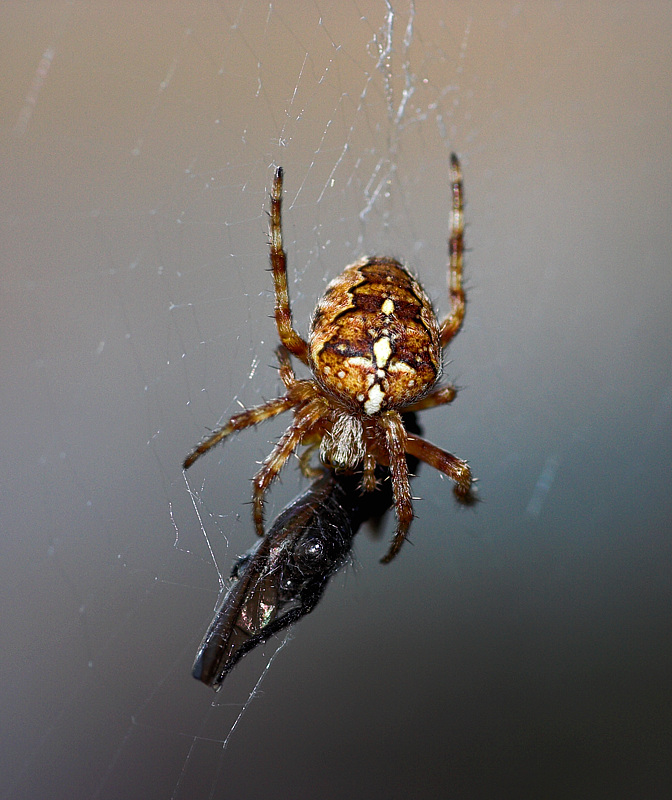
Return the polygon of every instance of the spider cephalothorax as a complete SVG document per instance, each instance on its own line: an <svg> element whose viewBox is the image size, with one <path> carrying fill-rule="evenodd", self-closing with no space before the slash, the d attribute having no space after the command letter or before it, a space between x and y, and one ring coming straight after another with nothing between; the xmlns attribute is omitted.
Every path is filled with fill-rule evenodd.
<svg viewBox="0 0 672 800"><path fill-rule="evenodd" d="M384 257L366 257L351 265L327 287L313 314L308 343L294 330L288 294L285 253L282 243L281 210L283 171L277 167L273 183L270 218L271 261L275 287L275 316L282 345L279 349L280 376L287 390L285 395L238 414L198 446L185 460L184 468L230 434L292 409L295 417L254 478L253 513L258 534L263 535L263 499L268 487L297 446L306 444L308 455L318 445L322 462L338 470L362 471L362 488L368 492L376 488L375 469L377 463L390 467L398 526L385 562L391 561L401 547L413 517L406 454L412 455L441 471L453 480L458 497L468 498L472 480L468 464L405 429L399 412L420 410L451 402L457 393L452 385L434 388L440 375L442 350L459 330L464 316L465 300L462 285L463 221L461 173L456 155L451 155L451 176L453 197L449 245L449 287L452 313L440 324L420 284L399 261ZM289 353L311 368L312 379L297 379L291 366ZM310 473L307 456L300 458L304 472Z"/></svg>

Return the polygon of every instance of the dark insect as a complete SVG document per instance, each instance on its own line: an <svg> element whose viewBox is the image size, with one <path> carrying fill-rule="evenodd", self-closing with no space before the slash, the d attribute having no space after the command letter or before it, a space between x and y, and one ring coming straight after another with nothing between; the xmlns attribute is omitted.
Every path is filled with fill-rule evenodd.
<svg viewBox="0 0 672 800"><path fill-rule="evenodd" d="M312 485L280 513L264 538L235 562L228 585L216 607L213 619L199 647L193 667L193 676L218 692L227 675L244 655L313 611L321 599L332 575L348 562L354 536L364 522L369 521L376 527L393 502L389 471L379 466L376 471L377 485L375 492L362 494L357 476L322 469ZM419 430L414 414L404 414L405 428L417 434ZM409 468L417 469L417 459L410 458Z"/></svg>
<svg viewBox="0 0 672 800"><path fill-rule="evenodd" d="M382 561L389 562L402 546L413 517L407 460L407 454L427 463L454 480L457 499L470 500L472 477L467 463L405 429L400 412L414 412L452 402L457 393L452 385L436 387L442 368L442 351L461 327L466 307L462 281L464 227L461 171L456 155L451 156L452 204L448 264L451 311L441 324L420 284L402 264L389 257L366 257L349 266L328 287L314 310L307 342L294 330L288 292L285 252L282 243L281 207L283 170L276 169L271 196L270 229L270 255L275 287L275 317L282 346L278 350L281 377L286 394L238 414L196 447L183 463L187 470L200 456L229 435L292 409L295 417L253 479L253 518L258 535L264 536L263 509L265 493L290 456L300 444L308 447L299 460L306 476L315 475L309 464L310 453L318 447L322 464L347 474L362 469L361 487L368 493L376 489L376 465L389 466L398 524L390 549ZM290 362L290 354L310 368L311 379L297 379Z"/></svg>
<svg viewBox="0 0 672 800"><path fill-rule="evenodd" d="M321 598L330 578L347 560L353 538L363 518L361 495L356 489L356 479L325 470L309 488L283 510L262 540L235 563L227 590L216 609L213 620L204 637L197 653L193 668L194 677L218 691L223 681L243 655L312 611ZM379 499L381 513L389 504L391 497Z"/></svg>

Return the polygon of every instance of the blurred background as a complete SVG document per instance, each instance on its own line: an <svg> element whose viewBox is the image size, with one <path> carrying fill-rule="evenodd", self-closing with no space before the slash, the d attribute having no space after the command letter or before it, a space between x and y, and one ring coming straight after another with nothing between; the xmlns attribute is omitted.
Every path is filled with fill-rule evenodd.
<svg viewBox="0 0 672 800"><path fill-rule="evenodd" d="M0 140L2 484L0 555L2 617L0 798L487 798L668 797L672 781L672 588L672 336L672 123L672 12L669 3L364 2L318 3L5 2L0 10ZM192 660L232 561L253 543L249 479L289 420L286 416L236 438L182 474L181 460L203 435L241 407L278 394L266 214L273 164L285 166L284 232L296 326L305 333L312 308L327 282L363 253L387 254L406 260L445 313L450 150L462 157L467 205L467 320L447 355L446 376L461 388L455 404L422 414L425 437L471 462L482 502L468 510L455 506L448 481L426 466L418 472L412 540L390 566L379 565L395 521L356 537L352 563L334 579L320 607L296 627L286 647L277 639L243 660L216 695L190 677ZM293 463L268 497L268 521L306 485Z"/></svg>

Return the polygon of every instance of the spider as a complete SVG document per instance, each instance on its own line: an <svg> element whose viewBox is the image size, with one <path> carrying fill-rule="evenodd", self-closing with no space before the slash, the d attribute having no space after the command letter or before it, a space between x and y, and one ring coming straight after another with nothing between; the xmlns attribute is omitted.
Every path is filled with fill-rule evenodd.
<svg viewBox="0 0 672 800"><path fill-rule="evenodd" d="M452 190L448 267L451 310L441 324L420 284L400 262L390 257L367 256L350 265L328 285L312 316L308 342L294 329L288 291L286 256L282 241L281 209L284 171L277 166L272 184L270 219L270 258L275 290L275 317L281 344L278 350L279 372L286 394L237 414L198 445L182 463L186 470L202 455L231 434L293 409L293 420L253 479L253 518L257 534L264 536L264 494L299 444L308 447L300 458L301 469L309 477L316 472L308 465L311 452L318 447L322 463L338 471L352 472L361 468L361 486L366 493L376 489L375 467L379 464L389 467L398 525L383 564L395 558L405 539L414 516L406 455L414 456L452 478L457 499L470 500L472 477L467 463L420 437L406 431L400 412L414 412L449 403L457 396L453 385L436 387L442 369L442 351L460 329L466 309L462 283L464 221L461 170L457 156L452 153L450 171ZM310 368L312 378L297 379L290 360L290 354Z"/></svg>

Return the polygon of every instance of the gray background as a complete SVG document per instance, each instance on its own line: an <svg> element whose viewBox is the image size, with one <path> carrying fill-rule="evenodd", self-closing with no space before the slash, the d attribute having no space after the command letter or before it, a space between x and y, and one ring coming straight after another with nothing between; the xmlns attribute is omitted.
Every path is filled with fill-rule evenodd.
<svg viewBox="0 0 672 800"><path fill-rule="evenodd" d="M669 3L417 3L417 7L366 3L3 3L0 15L2 417L0 797L147 798L669 797L671 704L670 588L672 327L671 127L672 15ZM287 421L277 420L208 455L183 480L180 461L201 435L237 409L278 393L264 211L274 162L286 169L285 232L296 321L302 331L324 283L365 252L404 257L444 312L450 150L462 155L467 201L467 319L448 356L447 375L462 387L455 405L423 415L426 437L471 462L483 502L469 512L455 507L447 482L427 467L420 471L412 541L390 567L377 564L392 530L359 534L353 565L335 579L321 607L294 631L223 749L225 739L278 644L246 658L216 697L189 676L192 657L218 597L219 574L253 542L248 480ZM304 485L291 465L269 499L269 519Z"/></svg>

